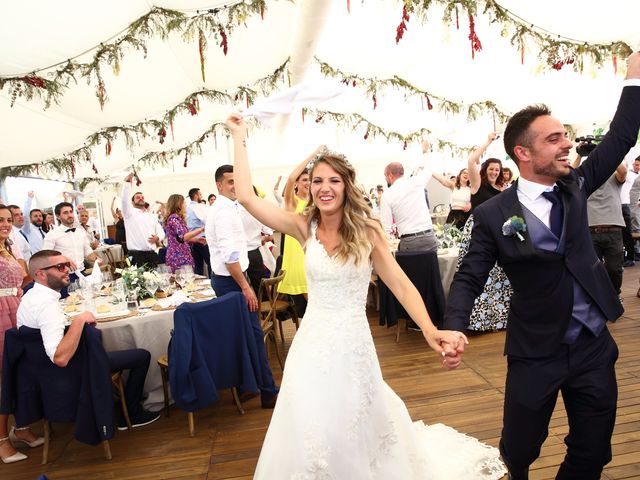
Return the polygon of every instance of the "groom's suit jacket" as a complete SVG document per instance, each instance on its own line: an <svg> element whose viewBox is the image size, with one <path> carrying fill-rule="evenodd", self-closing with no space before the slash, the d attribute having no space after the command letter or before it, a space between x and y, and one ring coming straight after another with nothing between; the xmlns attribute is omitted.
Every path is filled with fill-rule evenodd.
<svg viewBox="0 0 640 480"><path fill-rule="evenodd" d="M503 268L513 287L507 326L505 354L532 358L546 356L555 351L563 339L571 317L574 301L574 281L578 283L608 320L614 321L622 314L623 309L602 264L594 250L588 228L587 211L587 197L610 177L636 141L640 122L640 86L628 86L623 89L618 108L607 135L582 165L556 182L561 189L564 208L564 218L561 242L564 248L562 253L536 248L528 232L522 234L524 240L503 234L502 227L505 221L513 216L524 218L523 209L517 194L517 184L484 203L473 211L474 225L469 250L454 278L447 303L444 328L464 331L467 327L474 300L482 291L490 270L496 261Z"/></svg>

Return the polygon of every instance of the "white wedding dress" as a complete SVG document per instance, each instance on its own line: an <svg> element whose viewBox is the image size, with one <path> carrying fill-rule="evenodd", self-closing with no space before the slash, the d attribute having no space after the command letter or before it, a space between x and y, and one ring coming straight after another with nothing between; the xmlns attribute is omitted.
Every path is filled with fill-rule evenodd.
<svg viewBox="0 0 640 480"><path fill-rule="evenodd" d="M366 298L371 272L369 261L358 267L353 263L342 264L329 256L318 240L312 226L312 235L306 245L305 264L309 293L309 301L303 321L291 345L285 367L279 396L261 452L254 478L262 480L291 480L440 479L444 480L499 479L507 472L498 457L498 450L441 424L427 426L420 422L412 422L404 403L383 380L365 310Z"/></svg>

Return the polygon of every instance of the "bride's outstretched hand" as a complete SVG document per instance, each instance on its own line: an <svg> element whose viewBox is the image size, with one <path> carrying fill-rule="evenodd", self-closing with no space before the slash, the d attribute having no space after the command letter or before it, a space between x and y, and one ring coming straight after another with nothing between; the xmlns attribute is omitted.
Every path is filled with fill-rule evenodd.
<svg viewBox="0 0 640 480"><path fill-rule="evenodd" d="M225 124L233 137L239 136L243 138L246 137L247 126L241 114L237 113L233 113L226 119Z"/></svg>
<svg viewBox="0 0 640 480"><path fill-rule="evenodd" d="M424 334L425 338L432 349L441 356L443 368L454 369L460 365L465 346L469 343L467 337L462 333L457 331L443 330L435 330Z"/></svg>

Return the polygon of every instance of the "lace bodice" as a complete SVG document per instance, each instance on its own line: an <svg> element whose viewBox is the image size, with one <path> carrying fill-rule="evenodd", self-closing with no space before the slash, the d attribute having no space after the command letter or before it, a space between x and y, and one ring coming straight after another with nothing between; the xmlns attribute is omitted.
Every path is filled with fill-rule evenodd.
<svg viewBox="0 0 640 480"><path fill-rule="evenodd" d="M365 313L366 300L372 269L369 261L364 261L358 266L352 261L342 263L334 257L330 257L316 236L316 225L312 223L311 234L306 244L305 259L305 268L307 276L309 303L307 309L318 310L335 310Z"/></svg>

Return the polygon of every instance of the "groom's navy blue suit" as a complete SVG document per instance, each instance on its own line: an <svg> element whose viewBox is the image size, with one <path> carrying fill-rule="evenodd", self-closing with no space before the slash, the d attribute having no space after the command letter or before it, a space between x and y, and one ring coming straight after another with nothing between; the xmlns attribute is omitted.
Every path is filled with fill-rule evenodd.
<svg viewBox="0 0 640 480"><path fill-rule="evenodd" d="M564 209L562 232L559 238L519 202L517 184L474 210L474 227L469 250L454 278L447 304L444 328L465 331L474 300L481 293L490 270L497 260L513 286L506 336L505 350L508 360L501 453L514 479L527 478L528 467L537 457L548 432L548 423L555 406L558 390L562 392L571 430L565 440L568 450L557 479L599 479L601 470L611 459L610 439L615 422L617 387L614 368L618 350L605 325L607 320L614 321L622 314L623 309L602 264L594 251L588 229L586 198L610 177L637 139L640 122L640 86L628 86L623 89L618 109L605 138L584 163L557 182ZM513 215L524 218L528 228L523 240L502 233L503 223Z"/></svg>

